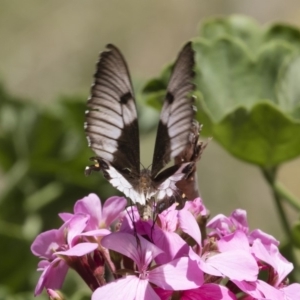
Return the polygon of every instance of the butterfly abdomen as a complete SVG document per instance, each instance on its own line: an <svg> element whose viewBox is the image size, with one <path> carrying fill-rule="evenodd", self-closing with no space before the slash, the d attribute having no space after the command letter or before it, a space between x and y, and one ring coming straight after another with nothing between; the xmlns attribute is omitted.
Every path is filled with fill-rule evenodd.
<svg viewBox="0 0 300 300"><path fill-rule="evenodd" d="M147 201L155 194L156 190L153 185L153 184L150 171L147 169L142 169L141 172L139 182L139 186L138 188L140 193L145 199Z"/></svg>

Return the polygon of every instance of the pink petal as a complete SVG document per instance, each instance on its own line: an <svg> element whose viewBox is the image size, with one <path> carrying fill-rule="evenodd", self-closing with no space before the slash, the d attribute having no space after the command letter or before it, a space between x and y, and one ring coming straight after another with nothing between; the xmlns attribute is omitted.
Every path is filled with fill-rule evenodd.
<svg viewBox="0 0 300 300"><path fill-rule="evenodd" d="M198 225L196 220L192 214L192 213L187 210L183 210L183 209L178 212L178 216L179 228L181 228L181 230L190 236L196 241L199 246L201 246L201 233Z"/></svg>
<svg viewBox="0 0 300 300"><path fill-rule="evenodd" d="M230 219L226 216L222 214L219 214L214 217L208 222L206 227L209 228L214 229L218 232L222 234L227 234L232 232L232 223Z"/></svg>
<svg viewBox="0 0 300 300"><path fill-rule="evenodd" d="M141 225L139 212L135 206L130 206L132 207L127 207L125 211L124 212L120 214L120 218L121 226L119 231L121 232L133 234L135 230L136 230L138 234L142 235L145 233L140 231L143 230L143 226ZM135 228L133 225L132 220L135 220Z"/></svg>
<svg viewBox="0 0 300 300"><path fill-rule="evenodd" d="M34 295L36 296L40 294L43 290L45 288L57 289L61 288L62 285L65 277L68 270L68 267L64 261L59 258L58 258L54 260L49 265L43 272L40 277L36 287Z"/></svg>
<svg viewBox="0 0 300 300"><path fill-rule="evenodd" d="M71 219L74 215L70 213L60 213L58 214L61 219L65 222L66 222Z"/></svg>
<svg viewBox="0 0 300 300"><path fill-rule="evenodd" d="M38 262L38 266L37 269L38 271L42 271L51 264L50 263L48 260L42 260Z"/></svg>
<svg viewBox="0 0 300 300"><path fill-rule="evenodd" d="M174 232L177 228L177 224L178 220L177 218L178 212L176 209L176 204L173 204L172 206L165 210L160 214L158 216L159 220L160 218L161 229L165 231Z"/></svg>
<svg viewBox="0 0 300 300"><path fill-rule="evenodd" d="M69 220L68 225L68 232L67 239L69 247L72 247L72 245L74 241L74 239L80 235L85 228L87 223L89 219L89 216L80 214L81 215L74 215L73 218Z"/></svg>
<svg viewBox="0 0 300 300"><path fill-rule="evenodd" d="M243 231L239 230L238 230L233 233L227 235L223 237L217 242L218 246L218 250L221 252L236 250L236 249L243 250L250 253L250 248L247 236L246 235Z"/></svg>
<svg viewBox="0 0 300 300"><path fill-rule="evenodd" d="M277 289L265 282L261 280L258 280L257 283L257 287L260 292L262 292L266 299L279 300L286 300L286 299L283 292Z"/></svg>
<svg viewBox="0 0 300 300"><path fill-rule="evenodd" d="M198 256L199 255L195 253L192 248L190 248L189 255L189 256L193 261L197 262L198 265L200 270L201 270L205 273L216 276L218 276L222 277L223 275L222 273L213 266L210 266L212 265L206 263L202 258Z"/></svg>
<svg viewBox="0 0 300 300"><path fill-rule="evenodd" d="M159 254L162 253L162 250L139 235L135 236L127 233L116 232L118 233L113 233L107 236L103 237L101 244L105 247L120 253L130 258L137 264L138 268L147 267L150 262Z"/></svg>
<svg viewBox="0 0 300 300"><path fill-rule="evenodd" d="M91 252L99 247L97 243L80 243L65 251L58 251L55 253L56 255L73 256L77 256L79 257Z"/></svg>
<svg viewBox="0 0 300 300"><path fill-rule="evenodd" d="M170 300L172 295L174 291L172 291L166 290L156 286L154 289L155 291L159 296L161 300Z"/></svg>
<svg viewBox="0 0 300 300"><path fill-rule="evenodd" d="M273 243L268 246L263 245L260 240L255 240L252 247L253 252L256 257L261 260L265 262L274 268L277 273L277 280L275 286L279 285L282 281L293 269L293 264L287 261L280 253L277 247Z"/></svg>
<svg viewBox="0 0 300 300"><path fill-rule="evenodd" d="M111 225L119 216L122 211L124 211L125 208L127 204L127 200L123 197L114 196L109 198L105 201L103 208L103 216L102 216L105 221L105 223L107 227Z"/></svg>
<svg viewBox="0 0 300 300"><path fill-rule="evenodd" d="M148 234L149 238L151 235L154 243L154 244L164 251L155 258L155 261L159 264L163 264L168 262L174 259L177 255L183 256L183 255L188 253L189 251L189 247L186 243L177 233L173 232L169 232L163 231L159 228L155 227L153 233L149 232Z"/></svg>
<svg viewBox="0 0 300 300"><path fill-rule="evenodd" d="M156 293L149 283L148 280L139 280L139 283L137 287L135 299L152 300L160 300L160 298Z"/></svg>
<svg viewBox="0 0 300 300"><path fill-rule="evenodd" d="M74 213L77 214L82 214L89 215L90 217L88 224L88 228L86 229L91 230L99 228L99 224L102 219L102 212L101 201L97 195L93 193L92 193L82 199L77 201L74 206Z"/></svg>
<svg viewBox="0 0 300 300"><path fill-rule="evenodd" d="M224 273L223 275L222 272L218 270L213 266L209 264L208 264L201 259L199 259L198 262L199 268L205 273L219 277L224 277Z"/></svg>
<svg viewBox="0 0 300 300"><path fill-rule="evenodd" d="M242 232L248 233L248 227L246 211L244 210L238 209L234 211L233 212L230 217L227 217L221 214L214 217L212 220L208 222L207 227L207 228L211 228L216 230L219 234L224 235L231 233L238 229L244 231Z"/></svg>
<svg viewBox="0 0 300 300"><path fill-rule="evenodd" d="M283 288L282 289L286 297L286 300L299 300L300 298L300 285L299 283L296 283L292 284Z"/></svg>
<svg viewBox="0 0 300 300"><path fill-rule="evenodd" d="M149 271L149 281L164 289L169 290L184 290L196 288L202 285L204 281L203 274L195 261L193 261L187 257L183 257L172 261L167 264L159 266Z"/></svg>
<svg viewBox="0 0 300 300"><path fill-rule="evenodd" d="M203 216L207 215L207 210L203 203L201 198L197 197L199 198L196 198L192 201L186 201L184 208L184 210L188 210L189 211L196 217L201 214Z"/></svg>
<svg viewBox="0 0 300 300"><path fill-rule="evenodd" d="M123 300L125 295L127 300L135 300L136 298L136 293L140 280L135 276L127 276L127 277L114 281L110 283L95 290L93 294L91 299L94 300L101 300L108 299L119 300Z"/></svg>
<svg viewBox="0 0 300 300"><path fill-rule="evenodd" d="M274 244L275 246L279 246L279 241L277 240L272 236L264 232L259 229L254 229L249 235L249 241L251 244L255 241L254 240L258 239L263 243L261 244L267 245Z"/></svg>
<svg viewBox="0 0 300 300"><path fill-rule="evenodd" d="M283 292L282 292L271 286L265 282L260 280L253 282L239 281L233 280L233 283L239 287L242 291L251 296L255 299L264 299L281 300L285 300Z"/></svg>
<svg viewBox="0 0 300 300"><path fill-rule="evenodd" d="M275 262L271 255L266 248L261 242L260 240L255 240L252 246L252 251L255 256L256 257L264 262L265 262L271 266L276 267Z"/></svg>
<svg viewBox="0 0 300 300"><path fill-rule="evenodd" d="M225 287L221 285L210 283L212 284L205 284L200 287L196 289L189 290L181 292L181 300L189 300L193 299L206 300L231 300L229 299L235 300L237 299L235 295Z"/></svg>
<svg viewBox="0 0 300 300"><path fill-rule="evenodd" d="M232 280L233 283L244 292L249 295L253 297L255 299L262 299L264 298L262 293L261 293L257 287L257 282L252 282L242 281Z"/></svg>
<svg viewBox="0 0 300 300"><path fill-rule="evenodd" d="M225 276L229 277L232 280L236 279L237 280L241 280L254 281L257 279L258 271L258 266L255 260L251 254L245 251L240 250L230 251L221 253L208 257L204 262L214 268L220 272Z"/></svg>
<svg viewBox="0 0 300 300"><path fill-rule="evenodd" d="M55 229L47 231L46 231L38 235L35 239L31 246L31 250L33 254L40 257L45 258L51 259L53 255L54 250L56 250L60 245L64 244L64 237L62 236L61 235L59 230Z"/></svg>
<svg viewBox="0 0 300 300"><path fill-rule="evenodd" d="M246 233L248 233L249 228L247 220L247 213L245 210L241 209L237 209L233 211L230 217L230 218L232 221L236 226L236 228L241 230L245 232Z"/></svg>

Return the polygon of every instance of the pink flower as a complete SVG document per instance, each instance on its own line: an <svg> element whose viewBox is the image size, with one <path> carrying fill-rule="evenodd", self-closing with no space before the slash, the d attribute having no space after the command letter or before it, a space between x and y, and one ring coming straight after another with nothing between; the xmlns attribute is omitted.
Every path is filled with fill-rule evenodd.
<svg viewBox="0 0 300 300"><path fill-rule="evenodd" d="M216 243L217 248L211 248L208 243L203 249L200 257L191 251L190 252L190 257L198 262L199 268L204 272L213 276L226 277L231 280L239 280L256 281L258 274L258 266L256 261L252 255L250 249L246 235L241 231L237 231L237 232L218 241Z"/></svg>
<svg viewBox="0 0 300 300"><path fill-rule="evenodd" d="M44 232L37 236L33 243L32 242L31 250L33 254L43 259L38 265L38 270L43 272L42 273L35 289L35 295L41 294L43 288L58 289L61 287L67 272L68 266L66 259L70 256L82 256L95 250L99 245L95 243L80 242L80 235L86 226L89 218L83 215L75 215L65 223L57 230L51 230Z"/></svg>
<svg viewBox="0 0 300 300"><path fill-rule="evenodd" d="M114 221L118 218L120 214L125 208L127 201L124 197L120 197L116 196L108 198L105 202L102 209L100 198L95 194L92 193L82 199L77 201L74 206L74 215L80 214L84 214L89 216L89 220L85 229L87 231L96 230L100 228L109 228ZM66 222L73 215L68 213L62 213L58 215Z"/></svg>
<svg viewBox="0 0 300 300"><path fill-rule="evenodd" d="M156 246L163 250L155 259L156 263L163 264L168 262L174 259L177 255L179 256L188 255L189 248L185 241L175 232L178 228L178 211L174 209L177 206L173 205L172 206L158 215L158 222L159 226L154 225L154 227L150 224L144 226L148 235Z"/></svg>
<svg viewBox="0 0 300 300"><path fill-rule="evenodd" d="M192 201L186 201L185 206L184 204L184 209L190 211L193 215L195 217L200 216L198 215L205 216L209 213L208 212L202 201L202 199L198 197Z"/></svg>
<svg viewBox="0 0 300 300"><path fill-rule="evenodd" d="M279 242L272 236L258 229L256 229L249 233L249 229L247 219L247 214L245 210L239 209L235 209L229 217L227 217L221 214L217 215L208 222L207 227L213 229L213 231L209 236L216 234L220 237L225 236L238 230L243 231L248 237L249 243L252 244L255 239L259 239L266 245L273 244L277 246L279 245Z"/></svg>
<svg viewBox="0 0 300 300"><path fill-rule="evenodd" d="M145 224L149 225L150 223L152 226L152 222L150 219L147 223L147 221L142 221L139 213L137 207L133 206L130 206L125 209L120 215L119 222L119 231L121 232L134 234L136 232L142 235L146 234L145 228Z"/></svg>
<svg viewBox="0 0 300 300"><path fill-rule="evenodd" d="M139 235L135 236L125 233L114 233L103 238L102 243L103 246L120 253L132 259L135 263L137 269L133 273L97 289L92 296L92 300L113 299L124 299L125 294L127 300L134 299L160 299L154 290L151 284L153 284L164 289L171 290L184 290L197 288L203 284L203 277L196 264L186 256L172 261L167 264L161 265L154 268L150 266L154 258L163 251Z"/></svg>
<svg viewBox="0 0 300 300"><path fill-rule="evenodd" d="M258 289L265 294L272 294L279 292L274 290L267 286L268 284L281 292L283 299L300 299L300 284L296 283L288 286L285 281L287 276L293 269L293 264L287 261L280 253L278 247L273 244L269 244L268 246L264 245L261 240L258 239L254 241L252 248L253 253L260 261L265 262L267 267L269 271L269 274L267 283L261 282L260 281ZM272 290L272 293L268 292Z"/></svg>
<svg viewBox="0 0 300 300"><path fill-rule="evenodd" d="M185 207L178 211L175 204L158 215L156 224L153 220L141 221L136 207L129 207L124 211L126 200L120 197L110 197L102 207L100 200L95 194L91 194L75 203L74 214L63 213L59 215L66 223L57 230L50 230L39 235L33 243L31 248L33 253L43 259L38 265L38 270L42 272L34 294L39 295L45 286L52 299L60 299L58 294L51 289L60 288L69 267L75 270L93 291L92 300L103 299L136 299L169 299L174 296L184 300L193 299L207 300L236 299L236 293L245 300L264 299L293 300L300 299L300 284L288 285L287 278L293 267L280 253L278 249L279 241L258 229L249 232L245 210L236 210L228 217L220 215L212 219L207 226L213 230L207 238L203 240L197 221L208 214L200 198L186 202ZM106 265L116 280L107 284L104 276ZM258 279L260 269L268 274L266 282ZM118 221L112 229L120 231L112 234L110 230L114 221ZM115 251L112 257L109 249ZM226 280L226 287L222 285Z"/></svg>
<svg viewBox="0 0 300 300"><path fill-rule="evenodd" d="M156 257L155 260L158 264L166 263L176 258L184 256L188 256L189 251L189 247L186 242L181 238L177 232L179 230L189 235L197 242L200 247L201 243L201 233L198 225L193 215L190 211L185 208L179 211L175 209L177 205L172 205L172 206L158 215L158 226L152 227L148 226L147 234L153 241L155 245L164 250L164 252ZM145 224L144 226L146 229L147 227Z"/></svg>
<svg viewBox="0 0 300 300"><path fill-rule="evenodd" d="M231 233L238 229L243 231L247 234L249 230L248 225L247 219L247 215L246 211L241 209L236 209L238 210L233 211L231 215L228 217L224 215L220 214L211 219L207 224L207 228L215 229L214 230L214 232L221 236L223 236Z"/></svg>

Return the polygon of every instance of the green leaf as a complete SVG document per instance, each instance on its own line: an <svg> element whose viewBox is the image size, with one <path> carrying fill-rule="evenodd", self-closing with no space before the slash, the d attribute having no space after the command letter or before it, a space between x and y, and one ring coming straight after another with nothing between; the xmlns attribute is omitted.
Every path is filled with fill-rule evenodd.
<svg viewBox="0 0 300 300"><path fill-rule="evenodd" d="M241 159L266 167L277 165L288 159L294 158L300 154L300 123L293 120L284 114L272 103L262 101L253 107L250 111L244 108L240 108L229 114L220 122L213 125L213 136L231 153Z"/></svg>
<svg viewBox="0 0 300 300"><path fill-rule="evenodd" d="M279 104L282 109L296 119L300 121L300 86L299 82L300 74L300 54L297 53L290 59L286 61L282 68L279 79L278 78L277 92Z"/></svg>
<svg viewBox="0 0 300 300"><path fill-rule="evenodd" d="M241 106L249 109L262 99L268 99L274 103L278 102L275 93L275 86L282 63L286 57L292 53L293 49L284 45L276 43L269 44L262 48L257 58L251 57L244 47L232 39L224 38L220 38L212 42L208 42L201 39L196 39L193 44L194 49L196 53L196 74L195 82L201 93L214 122L218 122L226 115Z"/></svg>
<svg viewBox="0 0 300 300"><path fill-rule="evenodd" d="M276 24L272 24L268 27L266 29L264 33L263 41L267 43L267 42L274 41L285 42L285 43L298 49L300 49L300 32L299 28L297 28L288 24L284 24L274 23Z"/></svg>
<svg viewBox="0 0 300 300"><path fill-rule="evenodd" d="M222 17L213 18L206 21L202 24L199 30L200 36L208 40L213 40L225 37L231 38L238 42L245 44L246 48L250 51L257 51L258 46L261 42L262 37L262 33L258 22L251 18L244 16L238 15L234 15L226 18Z"/></svg>
<svg viewBox="0 0 300 300"><path fill-rule="evenodd" d="M146 83L142 91L145 95L150 94L158 91L165 90L166 90L167 86L171 73L172 68L172 64L168 64L163 70L158 78L151 79L151 80Z"/></svg>
<svg viewBox="0 0 300 300"><path fill-rule="evenodd" d="M165 88L164 90L156 92L150 93L147 95L146 100L147 105L151 106L152 107L157 110L160 110L162 108L162 104L165 96Z"/></svg>

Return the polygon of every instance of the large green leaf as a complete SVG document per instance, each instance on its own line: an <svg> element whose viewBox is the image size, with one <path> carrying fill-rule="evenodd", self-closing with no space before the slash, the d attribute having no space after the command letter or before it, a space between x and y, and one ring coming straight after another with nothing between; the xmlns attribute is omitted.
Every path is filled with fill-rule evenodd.
<svg viewBox="0 0 300 300"><path fill-rule="evenodd" d="M231 153L241 159L266 167L278 165L286 160L300 155L300 126L300 122L296 122L287 116L274 105L272 103L262 101L256 105L250 110L243 108L239 108L230 113L220 122L213 125L213 136Z"/></svg>

